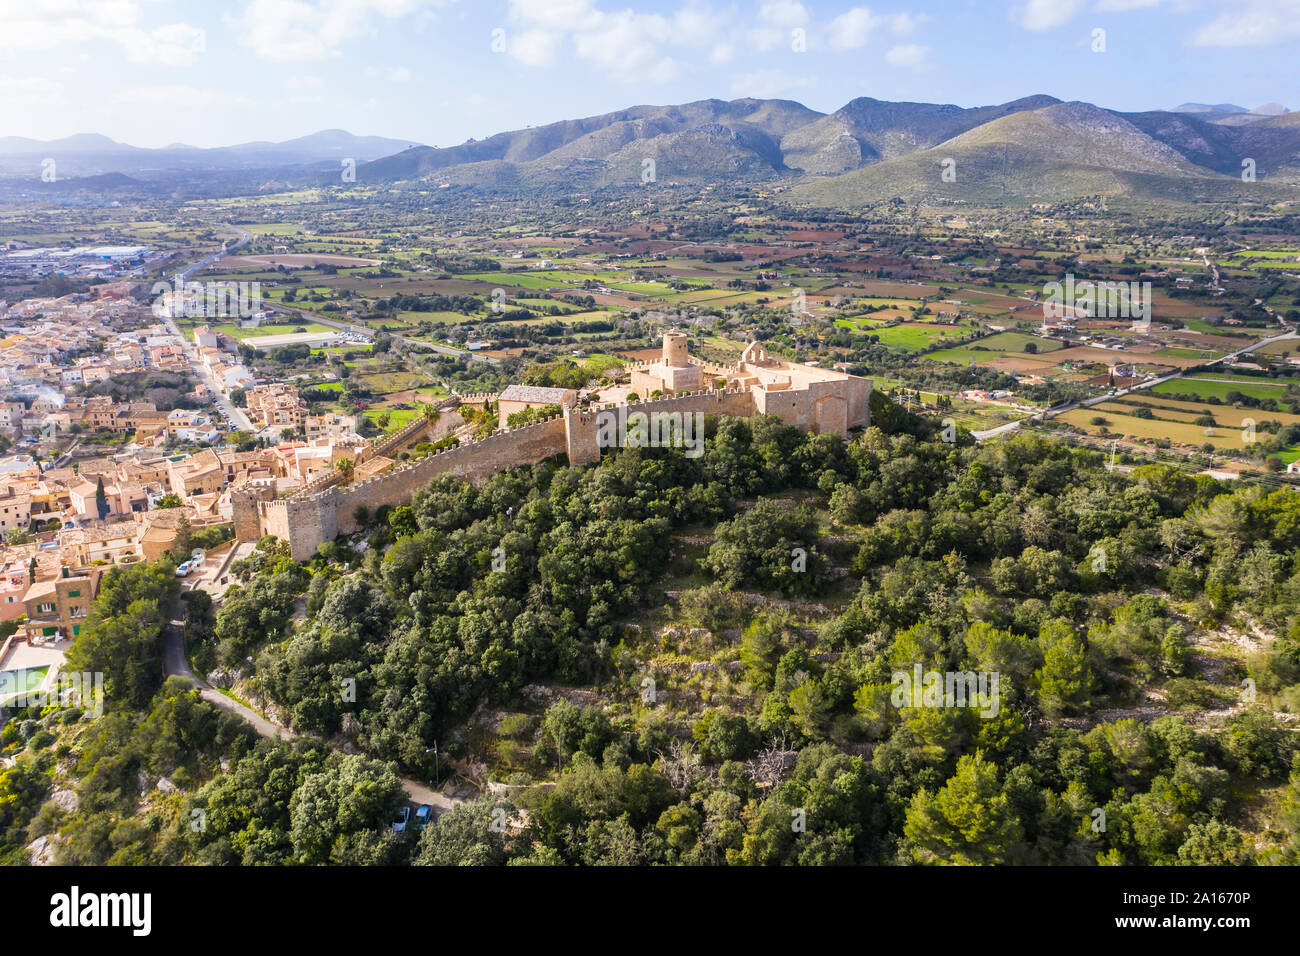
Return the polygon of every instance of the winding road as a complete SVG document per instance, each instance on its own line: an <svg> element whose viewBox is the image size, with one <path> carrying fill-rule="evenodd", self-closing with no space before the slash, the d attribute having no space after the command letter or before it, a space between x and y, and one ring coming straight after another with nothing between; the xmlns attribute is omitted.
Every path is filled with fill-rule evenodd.
<svg viewBox="0 0 1300 956"><path fill-rule="evenodd" d="M183 619L176 617L180 612L179 598L165 632L164 651L164 677L177 676L195 685L201 697L219 709L245 721L262 737L274 740L290 740L300 735L287 728L273 722L250 707L222 693L193 672L185 655ZM411 803L429 805L436 817L461 802L414 779L398 778ZM198 578L183 580L182 590L193 590L208 582L220 590L214 597L214 608L225 591L225 587L217 584L219 578L224 577L229 566L235 559L235 554L252 549L241 545L223 557L219 563L211 569L205 568Z"/></svg>

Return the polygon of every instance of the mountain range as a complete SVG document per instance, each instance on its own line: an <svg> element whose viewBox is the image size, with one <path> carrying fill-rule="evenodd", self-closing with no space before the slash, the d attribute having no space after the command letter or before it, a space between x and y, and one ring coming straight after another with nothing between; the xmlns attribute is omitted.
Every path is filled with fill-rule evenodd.
<svg viewBox="0 0 1300 956"><path fill-rule="evenodd" d="M426 181L439 185L515 190L636 185L648 178L660 183L789 182L789 199L822 207L852 207L895 199L990 203L1056 201L1085 196L1181 201L1231 201L1248 193L1258 200L1295 199L1300 181L1300 116L1274 104L1251 111L1236 106L1186 104L1174 110L1126 113L1039 94L996 105L974 107L856 98L831 114L820 113L794 101L769 99L707 100L673 106L644 106L495 135L449 148L415 147L360 166L357 181ZM1256 182L1242 182L1243 160L1253 160ZM941 177L945 164L955 172L951 183Z"/></svg>
<svg viewBox="0 0 1300 956"><path fill-rule="evenodd" d="M848 208L888 201L1018 204L1086 198L1169 202L1294 201L1300 198L1300 114L1273 103L1250 110L1231 104L1185 103L1170 110L1127 113L1039 94L996 105L975 107L856 98L832 113L821 113L794 101L777 99L704 100L678 105L644 106L506 132L445 149L331 130L280 143L258 142L210 150L177 145L145 151L91 134L46 144L14 137L0 138L0 170L17 158L29 165L37 155L53 155L84 166L87 174L125 173L148 180L162 171L243 170L258 176L275 169L278 181L337 183L339 158L357 159L357 183L404 183L511 192L638 187L648 183L747 183L780 185L789 201L821 207ZM1242 178L1245 168L1253 169L1256 179Z"/></svg>
<svg viewBox="0 0 1300 956"><path fill-rule="evenodd" d="M280 142L254 141L225 147L201 148L178 143L155 149L131 146L98 134L80 134L60 139L44 141L15 136L0 137L0 170L7 172L27 170L47 157L54 158L61 176L89 176L109 173L136 174L157 174L171 171L266 170L331 162L336 168L342 159L349 158L362 162L389 155L412 145L412 141L375 136L357 136L342 130L332 129Z"/></svg>

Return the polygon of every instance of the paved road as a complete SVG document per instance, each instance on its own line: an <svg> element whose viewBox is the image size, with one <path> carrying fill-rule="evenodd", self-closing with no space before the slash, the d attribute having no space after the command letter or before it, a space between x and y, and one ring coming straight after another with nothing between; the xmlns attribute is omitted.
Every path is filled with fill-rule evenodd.
<svg viewBox="0 0 1300 956"><path fill-rule="evenodd" d="M499 359L464 350L460 350L389 332L390 338L412 348L434 351L459 358L465 358L490 364L499 364ZM346 331L355 331L362 327L326 318L312 312L292 307L266 302L262 304L266 310L297 316L305 322L318 323Z"/></svg>
<svg viewBox="0 0 1300 956"><path fill-rule="evenodd" d="M179 338L184 354L194 373L213 395L215 404L236 428L252 433L257 431L243 412L232 403L201 361L196 344L184 335L171 317L162 317L161 321L168 331ZM187 281L193 273L218 261L224 256L231 254L251 240L250 234L241 230L241 238L228 248L209 256L179 273L181 282Z"/></svg>
<svg viewBox="0 0 1300 956"><path fill-rule="evenodd" d="M1045 420L1076 408L1087 408L1138 391L1148 389L1165 382L1184 377L1195 378L1182 369L1167 375L1148 379L1135 385L1076 402L1072 402L1041 411L1025 418L987 430L971 432L979 442L1014 430L1023 424ZM1273 342L1300 338L1299 334L1271 310L1264 306L1288 331L1282 334L1258 341L1237 351L1203 363L1209 366L1233 361ZM1263 304L1257 299L1256 304Z"/></svg>
<svg viewBox="0 0 1300 956"><path fill-rule="evenodd" d="M186 658L184 644L183 619L172 618L165 633L164 662L164 676L180 676L195 685L201 697L221 710L245 721L262 737L275 740L288 740L298 736L291 730L271 721L256 711L224 694L193 673ZM407 778L398 778L412 803L430 805L436 817L462 801L448 796L421 782ZM232 554L230 562L221 561L211 568L205 568L204 576L213 579L235 559ZM199 586L199 580L185 579L182 588L189 589ZM219 597L214 597L214 604L219 604ZM179 602L173 613L179 611Z"/></svg>
<svg viewBox="0 0 1300 956"><path fill-rule="evenodd" d="M236 407L212 376L201 360L196 347L193 342L185 337L172 318L165 317L161 320L169 332L180 339L184 355L189 362L196 377L206 386L213 397L214 402L224 415L237 428L254 434L258 431L240 408Z"/></svg>

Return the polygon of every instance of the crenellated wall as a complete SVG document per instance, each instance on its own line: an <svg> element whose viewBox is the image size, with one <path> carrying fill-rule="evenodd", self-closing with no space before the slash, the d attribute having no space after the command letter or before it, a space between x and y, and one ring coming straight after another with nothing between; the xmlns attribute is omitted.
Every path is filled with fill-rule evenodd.
<svg viewBox="0 0 1300 956"><path fill-rule="evenodd" d="M656 400L569 409L565 414L545 421L497 432L491 436L443 450L418 461L348 485L311 489L287 499L257 500L264 492L247 492L236 504L236 527L248 530L247 508L256 508L260 534L273 534L289 542L294 560L306 560L335 535L357 530L354 516L359 506L372 513L382 506L405 504L434 477L445 474L478 481L509 467L534 464L564 453L572 466L599 462L601 450L597 436L602 412L614 412L624 421L638 413L695 413L740 417L769 413L805 430L846 432L848 427L868 424L869 380L855 379L848 381L814 382L809 388L781 391L735 387L723 390L706 389Z"/></svg>

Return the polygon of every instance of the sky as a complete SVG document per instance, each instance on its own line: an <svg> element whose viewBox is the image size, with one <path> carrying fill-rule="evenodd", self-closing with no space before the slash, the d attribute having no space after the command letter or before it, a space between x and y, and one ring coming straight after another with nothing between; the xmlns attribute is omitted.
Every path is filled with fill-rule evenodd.
<svg viewBox="0 0 1300 956"><path fill-rule="evenodd" d="M812 0L115 0L0 0L0 134L47 139L94 131L137 146L224 145L262 139L281 140L332 127L444 147L507 130L607 112L634 105L679 103L708 98L780 97L829 113L857 96L978 106L1040 93L1126 111L1168 108L1187 101L1258 106L1269 101L1300 109L1300 0L931 0L907 3Z"/></svg>

